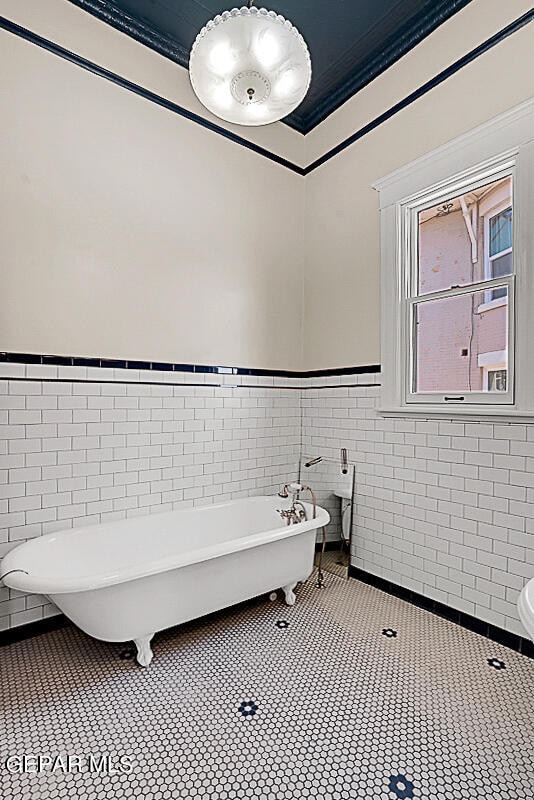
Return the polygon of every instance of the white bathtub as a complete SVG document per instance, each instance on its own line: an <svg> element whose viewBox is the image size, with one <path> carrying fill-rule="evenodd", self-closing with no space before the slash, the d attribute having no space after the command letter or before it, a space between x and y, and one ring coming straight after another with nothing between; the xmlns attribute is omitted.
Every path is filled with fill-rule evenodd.
<svg viewBox="0 0 534 800"><path fill-rule="evenodd" d="M137 647L137 661L147 667L153 657L149 641L156 632L281 587L288 605L295 603L294 586L309 576L313 568L316 530L329 522L329 514L319 506L314 520L311 505L305 503L309 520L288 527L276 510L289 507L289 501L275 496L250 498L196 509L190 508L64 531L33 539L15 548L2 561L0 571L6 585L19 590L47 595L76 625L93 637L107 641L134 641Z"/></svg>

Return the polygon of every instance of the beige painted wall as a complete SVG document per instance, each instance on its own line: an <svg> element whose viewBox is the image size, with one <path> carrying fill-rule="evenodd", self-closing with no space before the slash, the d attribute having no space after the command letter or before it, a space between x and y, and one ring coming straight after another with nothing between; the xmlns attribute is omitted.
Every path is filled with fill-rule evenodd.
<svg viewBox="0 0 534 800"><path fill-rule="evenodd" d="M532 96L532 76L534 72L534 49L531 24L511 36L308 176L306 187L306 249L304 337L304 369L311 369L380 363L379 320L379 267L380 259L378 196L371 185L381 177ZM444 56L443 32L441 28L410 53L407 66L401 61L348 103L320 126L312 141L308 134L309 145L331 146L404 95L407 85L412 90L441 69ZM518 0L506 4L489 0L476 0L456 16L456 32L461 39L460 53L449 22L449 53L457 57L468 50L465 31L470 31L471 39L487 38L531 6ZM400 73L407 82L398 97L381 92L390 77L394 88L400 84ZM437 69L431 70L434 37ZM348 124L345 115L353 111L352 124ZM485 32L483 38L476 32L481 29Z"/></svg>
<svg viewBox="0 0 534 800"><path fill-rule="evenodd" d="M0 346L3 350L278 368L298 369L301 361L302 281L304 182L300 176L10 34L0 32L4 83L1 102L2 144Z"/></svg>
<svg viewBox="0 0 534 800"><path fill-rule="evenodd" d="M3 163L0 349L296 369L379 363L379 235L378 198L371 186L376 179L525 99L532 93L533 55L531 26L503 42L305 179L5 32L0 33L4 70L2 145ZM239 133L300 164L309 162L529 8L524 0L475 0L304 138L280 123L257 130L234 127ZM170 99L207 116L194 98L184 70L62 0L0 0L0 13Z"/></svg>
<svg viewBox="0 0 534 800"><path fill-rule="evenodd" d="M0 14L47 39L193 112L281 156L301 165L306 162L302 135L282 123L248 128L228 123L211 114L198 100L192 90L187 70L94 17L66 0L0 0Z"/></svg>

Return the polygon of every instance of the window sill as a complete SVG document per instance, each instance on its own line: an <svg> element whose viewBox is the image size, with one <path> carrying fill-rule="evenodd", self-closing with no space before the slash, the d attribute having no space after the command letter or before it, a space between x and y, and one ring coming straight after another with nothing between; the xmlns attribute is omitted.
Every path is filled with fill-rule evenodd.
<svg viewBox="0 0 534 800"><path fill-rule="evenodd" d="M511 407L499 409L482 406L460 407L456 405L440 407L430 406L422 406L414 408L413 406L389 407L378 408L378 413L384 417L441 418L464 420L472 422L474 417L478 420L504 422L527 422L531 423L534 419L534 411L522 411Z"/></svg>
<svg viewBox="0 0 534 800"><path fill-rule="evenodd" d="M498 298L483 303L478 306L477 311L479 314L487 312L497 308L503 307L508 305L508 297Z"/></svg>

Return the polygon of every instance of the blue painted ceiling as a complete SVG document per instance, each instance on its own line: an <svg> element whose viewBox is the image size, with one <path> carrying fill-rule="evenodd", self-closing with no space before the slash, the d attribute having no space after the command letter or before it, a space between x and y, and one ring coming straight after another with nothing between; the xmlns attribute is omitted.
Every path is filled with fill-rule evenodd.
<svg viewBox="0 0 534 800"><path fill-rule="evenodd" d="M312 83L303 104L283 121L305 134L456 12L467 5L471 0L323 0L276 0L261 2L257 0L256 6L264 5L291 20L299 29L308 43L312 60ZM70 0L75 4L186 67L190 48L198 32L209 19L236 4L212 0Z"/></svg>

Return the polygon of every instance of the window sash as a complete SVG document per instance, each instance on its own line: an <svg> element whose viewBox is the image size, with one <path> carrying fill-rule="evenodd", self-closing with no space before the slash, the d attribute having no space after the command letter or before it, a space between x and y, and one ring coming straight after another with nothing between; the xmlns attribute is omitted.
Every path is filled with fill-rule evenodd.
<svg viewBox="0 0 534 800"><path fill-rule="evenodd" d="M404 396L407 404L480 405L502 405L514 403L514 391L515 319L514 311L515 305L514 291L515 287L515 276L511 275L500 279L484 280L457 288L439 291L420 296L406 298L403 304L403 315L405 323L404 340L406 344L406 359L404 375ZM507 301L503 301L508 305L507 324L508 374L506 392L473 391L452 391L420 392L414 391L414 380L416 367L417 351L416 307L433 300L469 295L479 291L489 291L493 288L507 287Z"/></svg>
<svg viewBox="0 0 534 800"><path fill-rule="evenodd" d="M415 305L425 303L432 300L463 295L464 294L471 294L478 291L489 291L495 288L513 286L514 282L514 274L498 278L486 279L467 284L448 289L440 290L422 295L411 296L405 299L409 305Z"/></svg>
<svg viewBox="0 0 534 800"><path fill-rule="evenodd" d="M400 206L402 225L399 225L399 252L405 268L401 270L401 290L404 297L428 297L429 295L419 290L418 236L419 232L419 213L461 195L507 177L512 177L512 192L514 197L516 179L515 158L502 162L497 168L485 170L466 179L446 183L436 189L427 191L423 194L405 200ZM485 264L488 265L489 248L485 257ZM467 287L475 284L462 284ZM486 226L490 217L486 217ZM512 199L512 209L515 204Z"/></svg>

